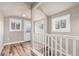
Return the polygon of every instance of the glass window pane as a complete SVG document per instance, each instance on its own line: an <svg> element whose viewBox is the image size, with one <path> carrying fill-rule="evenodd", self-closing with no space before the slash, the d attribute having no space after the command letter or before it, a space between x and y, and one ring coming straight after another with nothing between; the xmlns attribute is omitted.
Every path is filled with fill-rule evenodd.
<svg viewBox="0 0 79 59"><path fill-rule="evenodd" d="M16 24L16 31L17 29L20 30L20 24Z"/></svg>
<svg viewBox="0 0 79 59"><path fill-rule="evenodd" d="M15 30L15 23L13 21L11 24L11 29L14 30Z"/></svg>

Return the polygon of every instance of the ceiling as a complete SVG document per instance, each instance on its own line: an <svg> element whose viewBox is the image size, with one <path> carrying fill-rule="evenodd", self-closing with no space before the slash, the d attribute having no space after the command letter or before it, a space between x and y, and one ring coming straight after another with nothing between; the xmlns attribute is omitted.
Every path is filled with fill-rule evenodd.
<svg viewBox="0 0 79 59"><path fill-rule="evenodd" d="M79 5L79 3L77 2L43 2L40 6L40 7L43 11L45 14L49 16L63 11L69 9L78 5Z"/></svg>
<svg viewBox="0 0 79 59"><path fill-rule="evenodd" d="M0 13L4 14L2 15L5 16L17 16L26 18L30 19L31 17L31 11L30 6L25 3L21 2L0 2Z"/></svg>
<svg viewBox="0 0 79 59"><path fill-rule="evenodd" d="M33 7L39 3L40 2L24 2L31 7Z"/></svg>
<svg viewBox="0 0 79 59"><path fill-rule="evenodd" d="M24 2L27 4L31 6L34 2Z"/></svg>
<svg viewBox="0 0 79 59"><path fill-rule="evenodd" d="M63 11L69 9L78 5L79 5L79 3L77 2L42 2L40 5L37 3L39 2L23 2L25 3L21 2L14 2L16 3L12 2L6 2L8 3L4 2L6 3L1 2L0 5L0 12L5 16L18 16L22 17L31 18L31 8L30 10L31 7L29 6L33 6L34 4L34 6L38 4L39 6L38 9L40 6L40 10L41 8L45 14L49 16ZM27 14L27 12L28 12L28 13Z"/></svg>

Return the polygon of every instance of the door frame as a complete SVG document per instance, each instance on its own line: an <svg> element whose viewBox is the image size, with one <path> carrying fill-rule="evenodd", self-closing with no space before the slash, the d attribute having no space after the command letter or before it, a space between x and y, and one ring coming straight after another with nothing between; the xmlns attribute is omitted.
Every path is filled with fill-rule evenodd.
<svg viewBox="0 0 79 59"><path fill-rule="evenodd" d="M1 52L4 46L3 45L4 33L4 20L2 19L0 20L2 27L1 25L2 29L2 36L1 34L2 38L0 44L1 42L0 46L1 44L0 49L0 54L1 56Z"/></svg>
<svg viewBox="0 0 79 59"><path fill-rule="evenodd" d="M31 39L31 32L30 35L30 40L26 40L25 37L25 22L29 21L31 25L31 21L29 20L24 20L24 25L23 23L24 27L24 41L30 41ZM28 32L27 34L29 34ZM31 30L32 32L32 29Z"/></svg>
<svg viewBox="0 0 79 59"><path fill-rule="evenodd" d="M47 19L45 18L41 18L43 19L35 20L34 23L34 32L37 33L47 33ZM43 32L36 32L35 26L36 28L36 23L42 22L40 21L43 21L43 25L44 29L43 27Z"/></svg>

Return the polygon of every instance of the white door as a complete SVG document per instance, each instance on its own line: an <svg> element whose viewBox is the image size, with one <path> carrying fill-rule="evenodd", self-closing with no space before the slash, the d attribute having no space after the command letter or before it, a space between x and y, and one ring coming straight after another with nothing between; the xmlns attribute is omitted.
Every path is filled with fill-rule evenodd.
<svg viewBox="0 0 79 59"><path fill-rule="evenodd" d="M25 20L24 23L24 41L30 41L31 37L31 22L27 20Z"/></svg>
<svg viewBox="0 0 79 59"><path fill-rule="evenodd" d="M1 52L1 51L3 47L3 22L4 21L0 20L0 54Z"/></svg>

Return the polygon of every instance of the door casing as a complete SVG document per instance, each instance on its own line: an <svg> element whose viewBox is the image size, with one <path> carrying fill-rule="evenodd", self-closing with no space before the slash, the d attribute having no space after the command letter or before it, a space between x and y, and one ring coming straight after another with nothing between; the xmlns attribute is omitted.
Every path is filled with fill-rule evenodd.
<svg viewBox="0 0 79 59"><path fill-rule="evenodd" d="M0 54L3 48L3 41L4 29L4 25L3 20L4 19L0 20Z"/></svg>
<svg viewBox="0 0 79 59"><path fill-rule="evenodd" d="M31 33L27 33L26 31L27 29L26 25L27 27L29 23L31 26L31 21L27 20L24 20L24 41L30 41L31 39Z"/></svg>

